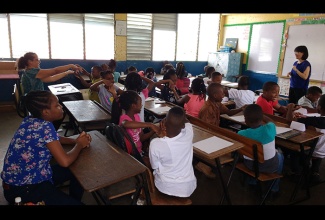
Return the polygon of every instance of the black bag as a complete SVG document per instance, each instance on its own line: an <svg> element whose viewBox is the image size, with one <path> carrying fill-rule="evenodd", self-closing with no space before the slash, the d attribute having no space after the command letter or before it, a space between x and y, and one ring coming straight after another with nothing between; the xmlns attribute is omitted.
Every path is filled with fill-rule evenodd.
<svg viewBox="0 0 325 220"><path fill-rule="evenodd" d="M107 138L118 146L123 150L132 156L140 162L144 164L144 162L141 155L137 149L136 145L133 140L124 128L120 126L110 122L106 122L105 134Z"/></svg>

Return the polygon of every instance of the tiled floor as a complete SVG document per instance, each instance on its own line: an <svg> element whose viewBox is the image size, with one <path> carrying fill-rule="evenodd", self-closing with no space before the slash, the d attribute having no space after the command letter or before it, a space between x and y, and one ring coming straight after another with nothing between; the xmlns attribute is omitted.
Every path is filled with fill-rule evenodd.
<svg viewBox="0 0 325 220"><path fill-rule="evenodd" d="M199 172L195 171L197 179L197 188L194 192L191 197L193 205L218 205L222 195L222 188L219 179L209 179ZM233 205L254 205L258 204L256 193L253 188L242 184L243 180L242 175L239 171L235 171L229 187L230 196ZM0 170L2 170L4 156L9 143L15 131L23 119L19 117L16 112L0 112ZM268 200L266 204L271 205L287 205L294 186L295 181L286 176L281 181L281 192L279 196L272 200ZM325 184L320 184L315 186L311 187L310 192L311 198L305 201L299 203L296 205L325 205ZM130 204L130 196L126 196L121 198L113 200L112 203L118 205L126 205ZM96 202L90 193L84 193L83 202L87 205L96 205ZM0 205L6 205L7 203L3 196L2 187L0 188ZM222 168L224 175L228 175L230 170L230 166L225 166ZM296 197L299 198L305 195L305 190L301 190ZM324 166L325 161L322 165L321 176L325 177ZM284 173L287 173L288 162L286 160ZM61 134L63 135L64 129ZM2 184L1 180L0 184Z"/></svg>

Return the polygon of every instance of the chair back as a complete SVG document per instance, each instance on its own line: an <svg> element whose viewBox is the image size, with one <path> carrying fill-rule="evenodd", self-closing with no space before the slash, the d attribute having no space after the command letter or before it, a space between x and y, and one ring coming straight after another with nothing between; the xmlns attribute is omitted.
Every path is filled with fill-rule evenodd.
<svg viewBox="0 0 325 220"><path fill-rule="evenodd" d="M142 158L142 157L137 149L136 145L133 140L123 127L107 121L106 125L105 134L108 139L112 141L123 150L132 156L140 162L144 164L145 164Z"/></svg>
<svg viewBox="0 0 325 220"><path fill-rule="evenodd" d="M21 85L14 84L14 87L12 95L13 95L15 105L16 109L18 115L23 118L27 116L28 115L28 111L27 110L24 102L25 100L25 96L23 95L19 86Z"/></svg>

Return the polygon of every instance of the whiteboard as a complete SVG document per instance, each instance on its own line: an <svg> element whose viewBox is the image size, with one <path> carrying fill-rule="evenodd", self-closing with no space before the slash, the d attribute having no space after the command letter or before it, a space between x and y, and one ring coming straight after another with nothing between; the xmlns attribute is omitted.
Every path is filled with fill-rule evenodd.
<svg viewBox="0 0 325 220"><path fill-rule="evenodd" d="M324 80L325 58L325 24L303 24L301 25L290 25L288 31L288 35L287 44L285 52L283 65L282 72L282 76L286 76L289 71L291 71L293 64L296 60L294 53L294 48L300 45L305 45L308 49L309 56L307 60L311 63L311 75L310 79L322 81Z"/></svg>
<svg viewBox="0 0 325 220"><path fill-rule="evenodd" d="M250 25L240 25L236 26L225 26L224 29L224 40L223 45L225 45L225 42L227 38L238 38L237 49L236 47L236 52L240 52L245 53L248 49L248 44L250 28Z"/></svg>
<svg viewBox="0 0 325 220"><path fill-rule="evenodd" d="M284 26L284 22L280 22L276 23L254 24L252 28L252 32L250 41L250 45L248 59L247 70L273 73L277 73L279 61L281 47L281 43L283 34Z"/></svg>

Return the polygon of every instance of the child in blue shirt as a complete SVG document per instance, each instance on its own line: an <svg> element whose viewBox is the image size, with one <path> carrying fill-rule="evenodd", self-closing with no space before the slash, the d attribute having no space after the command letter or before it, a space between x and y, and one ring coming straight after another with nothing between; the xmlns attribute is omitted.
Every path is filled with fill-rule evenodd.
<svg viewBox="0 0 325 220"><path fill-rule="evenodd" d="M250 128L243 130L238 131L238 134L252 139L261 142L263 145L264 159L264 163L259 163L259 171L267 173L282 173L284 157L283 154L276 149L275 145L276 127L272 120L263 114L262 108L256 104L250 104L245 108L244 112L245 122ZM244 157L244 163L249 169L253 170L253 162L252 158ZM274 194L279 191L279 178L275 183L271 190Z"/></svg>

